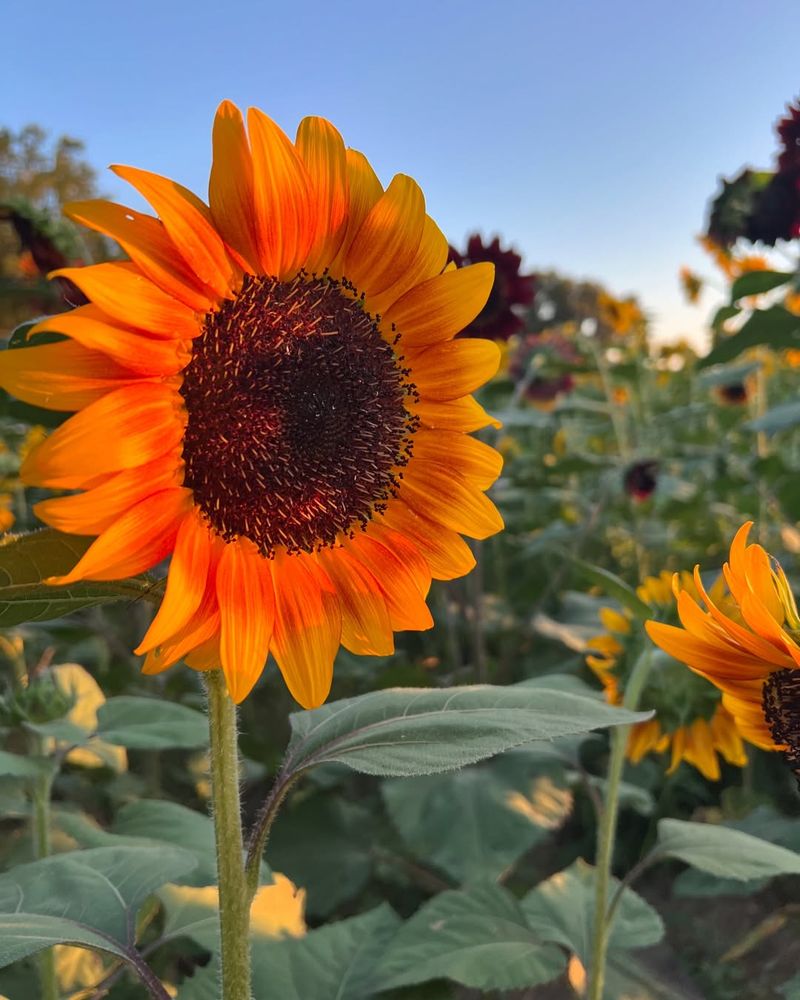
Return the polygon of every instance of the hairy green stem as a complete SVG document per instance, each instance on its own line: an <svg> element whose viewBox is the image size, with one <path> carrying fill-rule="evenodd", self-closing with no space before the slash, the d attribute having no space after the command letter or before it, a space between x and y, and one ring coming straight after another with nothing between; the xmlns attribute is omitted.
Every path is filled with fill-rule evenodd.
<svg viewBox="0 0 800 1000"><path fill-rule="evenodd" d="M35 857L39 860L50 856L50 805L53 777L53 771L43 768L42 773L35 781L32 792L33 811L32 816L32 828ZM39 953L38 960L41 983L41 1000L59 1000L59 990L56 969L54 948L48 948ZM34 753L42 756L44 751L43 740L35 739Z"/></svg>
<svg viewBox="0 0 800 1000"><path fill-rule="evenodd" d="M251 1000L251 968L249 930L250 897L247 888L243 855L236 708L228 694L222 670L214 669L207 674L207 683L213 817L215 834L218 878L222 976L222 996L227 1000Z"/></svg>
<svg viewBox="0 0 800 1000"><path fill-rule="evenodd" d="M599 821L595 877L595 898L592 951L588 1000L603 1000L608 942L612 926L609 899L619 806L619 798L630 726L617 726L611 731L611 749L606 786L606 793ZM623 706L635 711L651 665L652 650L648 648L638 659L633 669L624 695Z"/></svg>

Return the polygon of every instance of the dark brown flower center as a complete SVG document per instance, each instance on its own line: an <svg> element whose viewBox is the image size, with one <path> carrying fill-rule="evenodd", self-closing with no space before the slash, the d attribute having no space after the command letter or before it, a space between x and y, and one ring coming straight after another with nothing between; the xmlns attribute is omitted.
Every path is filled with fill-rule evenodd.
<svg viewBox="0 0 800 1000"><path fill-rule="evenodd" d="M762 705L765 719L775 743L785 746L784 757L800 783L800 669L783 669L770 674L764 684L762 692Z"/></svg>
<svg viewBox="0 0 800 1000"><path fill-rule="evenodd" d="M184 373L181 391L189 417L183 445L186 484L212 526L227 540L246 536L268 557L281 545L293 552L312 551L334 543L338 535L363 527L396 491L402 467L407 463L416 422L406 409L407 398L416 391L393 348L382 336L376 321L344 282L302 274L290 281L246 275L240 293L207 316Z"/></svg>

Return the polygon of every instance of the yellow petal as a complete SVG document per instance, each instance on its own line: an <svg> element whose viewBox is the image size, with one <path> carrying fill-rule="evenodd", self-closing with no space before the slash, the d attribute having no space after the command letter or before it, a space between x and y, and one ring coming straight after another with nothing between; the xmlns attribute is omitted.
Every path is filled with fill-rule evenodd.
<svg viewBox="0 0 800 1000"><path fill-rule="evenodd" d="M346 231L349 197L345 147L339 132L325 119L317 117L307 117L301 121L297 131L296 148L305 165L308 175L313 233L306 268L310 273L330 263L338 251Z"/></svg>
<svg viewBox="0 0 800 1000"><path fill-rule="evenodd" d="M501 530L504 525L499 513L492 502L478 489L470 485L458 474L428 463L423 472L417 472L417 468L412 462L404 473L399 496L416 512L451 529L478 539L485 538Z"/></svg>
<svg viewBox="0 0 800 1000"><path fill-rule="evenodd" d="M389 656L394 652L394 641L392 628L383 591L373 575L343 548L322 550L319 554L319 561L336 590L341 607L342 621L342 645L353 653L360 655Z"/></svg>
<svg viewBox="0 0 800 1000"><path fill-rule="evenodd" d="M385 291L411 267L419 247L425 223L425 206L423 194L414 180L404 175L396 175L385 192L369 212L349 248L343 266L345 276L369 298Z"/></svg>
<svg viewBox="0 0 800 1000"><path fill-rule="evenodd" d="M444 401L425 398L407 403L407 408L418 416L424 425L431 428L457 431L468 433L489 426L500 428L502 424L486 412L482 406L470 395L462 398Z"/></svg>
<svg viewBox="0 0 800 1000"><path fill-rule="evenodd" d="M387 289L379 295L371 296L366 303L367 309L373 314L383 314L411 289L426 283L430 279L441 273L446 262L449 249L446 238L434 221L426 215L421 240L414 259L408 269ZM390 339L394 340L393 332Z"/></svg>
<svg viewBox="0 0 800 1000"><path fill-rule="evenodd" d="M422 428L413 436L413 464L430 462L454 471L482 490L488 489L496 480L502 471L503 459L499 452L479 440L453 431L431 430Z"/></svg>
<svg viewBox="0 0 800 1000"><path fill-rule="evenodd" d="M339 250L329 266L330 273L337 278L342 276L343 263L349 249L365 218L383 194L383 187L365 156L361 153L352 149L346 149L346 163L348 198L347 219L345 232Z"/></svg>
<svg viewBox="0 0 800 1000"><path fill-rule="evenodd" d="M474 568L476 561L471 549L456 532L430 520L413 511L402 500L398 499L389 503L384 519L388 525L411 539L429 564L434 579L447 580L463 576Z"/></svg>
<svg viewBox="0 0 800 1000"><path fill-rule="evenodd" d="M411 369L411 379L424 398L445 401L456 399L468 395L488 381L498 370L501 358L500 348L492 341L476 339L464 339L441 343L420 351L410 350L404 352L405 358Z"/></svg>
<svg viewBox="0 0 800 1000"><path fill-rule="evenodd" d="M393 325L401 336L401 348L419 348L450 340L476 317L485 304L491 290L494 279L494 264L482 262L467 267L445 272L414 287L392 305L384 317L382 326Z"/></svg>

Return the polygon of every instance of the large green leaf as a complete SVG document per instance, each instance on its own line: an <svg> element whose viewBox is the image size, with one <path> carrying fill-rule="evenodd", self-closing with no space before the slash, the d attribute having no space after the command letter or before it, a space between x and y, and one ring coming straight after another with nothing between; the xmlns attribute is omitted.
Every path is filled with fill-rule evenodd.
<svg viewBox="0 0 800 1000"><path fill-rule="evenodd" d="M369 912L350 919L329 924L302 937L279 940L255 937L252 942L253 991L258 1000L367 1000L375 995L380 988L376 973L376 965L394 936L400 920L388 905L383 905ZM177 1000L219 1000L219 970L215 959L207 967L197 972L180 986Z"/></svg>
<svg viewBox="0 0 800 1000"><path fill-rule="evenodd" d="M23 913L10 914L0 913L0 969L50 946L61 944L68 944L107 952L124 959L128 958L127 949L105 935L75 921L51 915Z"/></svg>
<svg viewBox="0 0 800 1000"><path fill-rule="evenodd" d="M54 771L54 763L45 757L25 756L0 750L0 776L9 777L32 781Z"/></svg>
<svg viewBox="0 0 800 1000"><path fill-rule="evenodd" d="M315 917L328 917L339 905L356 897L367 885L373 868L375 835L374 823L370 811L363 806L330 795L318 794L297 803L292 803L279 814L270 836L268 854L270 865L307 891L307 911Z"/></svg>
<svg viewBox="0 0 800 1000"><path fill-rule="evenodd" d="M52 529L44 529L23 535L8 535L0 539L0 627L7 628L24 622L49 620L63 616L84 608L119 601L158 597L153 589L157 584L151 578L139 577L111 582L83 582L64 587L47 586L44 579L64 574L72 569L94 539L61 533Z"/></svg>
<svg viewBox="0 0 800 1000"><path fill-rule="evenodd" d="M291 716L292 736L284 764L283 775L291 775L318 764L336 761L368 774L387 776L408 776L452 770L485 759L512 747L538 740L550 740L607 726L626 724L650 718L648 713L632 713L592 699L560 691L520 685L510 687L476 686L445 689L390 689L332 703Z"/></svg>
<svg viewBox="0 0 800 1000"><path fill-rule="evenodd" d="M776 305L767 309L755 311L736 333L719 341L707 356L698 363L700 368L731 361L746 349L764 344L775 349L794 348L800 346L800 318L781 306Z"/></svg>
<svg viewBox="0 0 800 1000"><path fill-rule="evenodd" d="M543 773L534 778L512 775L503 765L505 757L496 761L456 772L385 781L382 790L389 814L412 854L444 871L458 883L487 880L499 877L549 831L561 825L572 808L572 795L563 781L555 782L550 774Z"/></svg>
<svg viewBox="0 0 800 1000"><path fill-rule="evenodd" d="M735 279L731 289L731 301L734 302L744 297L762 294L787 283L795 276L792 271L788 273L762 270L748 272Z"/></svg>
<svg viewBox="0 0 800 1000"><path fill-rule="evenodd" d="M794 401L780 404L770 409L761 416L745 423L745 428L754 432L762 432L769 434L795 427L800 423L800 401Z"/></svg>
<svg viewBox="0 0 800 1000"><path fill-rule="evenodd" d="M591 952L594 922L595 868L578 859L573 865L542 883L525 896L521 905L529 924L541 939L558 943L576 953L584 964L588 963ZM630 950L655 944L662 938L664 931L662 922L655 910L632 890L626 889L618 907L609 943L610 950ZM612 897L620 883L612 878Z"/></svg>
<svg viewBox="0 0 800 1000"><path fill-rule="evenodd" d="M204 746L208 743L207 720L202 713L182 705L161 699L129 696L120 696L109 699L97 710L98 721L97 736L107 742L135 749L158 750L172 748L192 748Z"/></svg>
<svg viewBox="0 0 800 1000"><path fill-rule="evenodd" d="M439 978L448 978L468 987L485 990L504 990L521 989L552 980L564 972L565 956L557 946L543 943L529 927L517 901L507 890L495 884L475 885L468 890L443 892L421 908L394 936L377 971L381 986L385 989L411 985Z"/></svg>
<svg viewBox="0 0 800 1000"><path fill-rule="evenodd" d="M723 826L662 818L658 825L658 839L654 849L655 855L676 858L696 868L722 878L745 880L788 874L800 874L800 854L746 833Z"/></svg>

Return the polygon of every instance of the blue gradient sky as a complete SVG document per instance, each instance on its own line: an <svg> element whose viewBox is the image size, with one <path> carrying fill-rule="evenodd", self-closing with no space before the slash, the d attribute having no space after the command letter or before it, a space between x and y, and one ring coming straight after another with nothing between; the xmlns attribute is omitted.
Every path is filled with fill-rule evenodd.
<svg viewBox="0 0 800 1000"><path fill-rule="evenodd" d="M553 267L577 275L599 278L617 293L639 293L659 336L699 335L712 301L699 310L683 306L675 274L682 263L705 269L705 257L693 243L718 175L735 171L745 162L770 166L775 146L772 124L800 88L800 4L799 0L665 2L497 0L407 0L403 3L351 2L258 3L253 0L136 0L128 4L80 0L73 4L6 0L2 21L8 42L0 61L1 123L15 128L32 121L86 139L88 158L100 169L112 162L130 163L165 173L205 194L212 114L221 97L262 107L291 133L305 114L322 114L339 126L347 143L365 151L385 182L397 170L414 175L426 193L429 210L454 243L474 229L499 233L518 247L530 269ZM112 174L100 174L104 192L138 206L140 201Z"/></svg>

